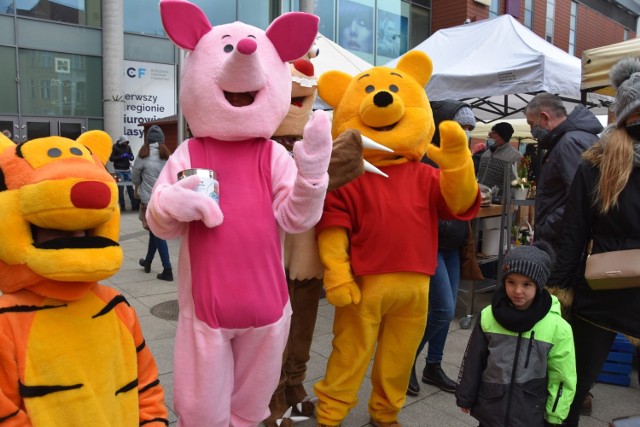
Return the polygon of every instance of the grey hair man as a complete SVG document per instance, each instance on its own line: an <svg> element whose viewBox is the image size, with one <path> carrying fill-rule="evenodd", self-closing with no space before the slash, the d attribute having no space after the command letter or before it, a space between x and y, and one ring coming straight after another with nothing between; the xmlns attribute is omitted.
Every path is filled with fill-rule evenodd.
<svg viewBox="0 0 640 427"><path fill-rule="evenodd" d="M556 252L558 248L558 240L562 233L562 220L571 185L583 152L598 140L598 134L603 131L603 126L594 114L582 105L577 105L569 115L562 101L557 95L544 92L532 98L524 111L533 136L538 142L538 153L541 165L536 186L534 235L537 240L546 240Z"/></svg>

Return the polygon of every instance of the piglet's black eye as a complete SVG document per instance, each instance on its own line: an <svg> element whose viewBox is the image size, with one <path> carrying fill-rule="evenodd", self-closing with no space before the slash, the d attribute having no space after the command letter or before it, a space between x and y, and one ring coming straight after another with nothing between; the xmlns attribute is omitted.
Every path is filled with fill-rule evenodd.
<svg viewBox="0 0 640 427"><path fill-rule="evenodd" d="M233 47L231 44L228 44L224 46L224 50L227 54L228 53L232 52L234 48Z"/></svg>

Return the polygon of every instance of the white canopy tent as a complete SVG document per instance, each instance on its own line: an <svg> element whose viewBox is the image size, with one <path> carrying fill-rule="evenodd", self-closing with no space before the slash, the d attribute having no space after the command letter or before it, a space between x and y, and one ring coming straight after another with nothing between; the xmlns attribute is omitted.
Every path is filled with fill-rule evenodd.
<svg viewBox="0 0 640 427"><path fill-rule="evenodd" d="M374 66L332 41L319 33L316 39L316 44L319 49L319 55L312 60L314 67L316 76L320 76L323 73L330 70L340 70L353 76Z"/></svg>
<svg viewBox="0 0 640 427"><path fill-rule="evenodd" d="M426 88L430 100L455 99L462 100L473 106L476 117L485 122L490 122L520 113L534 94L543 91L557 94L566 101L580 103L581 60L550 44L527 28L510 15L502 15L495 18L440 30L414 48L427 53L432 59L434 66L433 75ZM387 65L395 66L397 59Z"/></svg>

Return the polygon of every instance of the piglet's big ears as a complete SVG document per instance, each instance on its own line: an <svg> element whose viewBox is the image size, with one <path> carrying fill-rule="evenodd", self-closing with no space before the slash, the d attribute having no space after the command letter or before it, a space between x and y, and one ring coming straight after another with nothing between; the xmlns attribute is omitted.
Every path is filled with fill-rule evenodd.
<svg viewBox="0 0 640 427"><path fill-rule="evenodd" d="M196 5L184 0L160 0L160 12L163 25L166 32L169 37L175 44L184 49L192 52L201 38L210 31L212 27L207 17Z"/></svg>
<svg viewBox="0 0 640 427"><path fill-rule="evenodd" d="M267 37L271 40L283 62L289 62L297 59L303 56L307 53L314 42L318 31L319 19L316 15L300 12L289 12L280 16L273 21L266 31Z"/></svg>

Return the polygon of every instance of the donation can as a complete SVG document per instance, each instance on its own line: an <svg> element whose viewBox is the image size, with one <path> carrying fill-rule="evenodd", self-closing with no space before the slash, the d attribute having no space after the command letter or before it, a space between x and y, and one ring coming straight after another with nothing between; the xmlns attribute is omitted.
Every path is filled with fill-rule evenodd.
<svg viewBox="0 0 640 427"><path fill-rule="evenodd" d="M195 191L205 194L213 199L217 203L219 203L219 185L216 174L213 170L201 168L193 168L184 170L178 173L178 181L188 176L197 175L200 179L200 184L195 189Z"/></svg>

